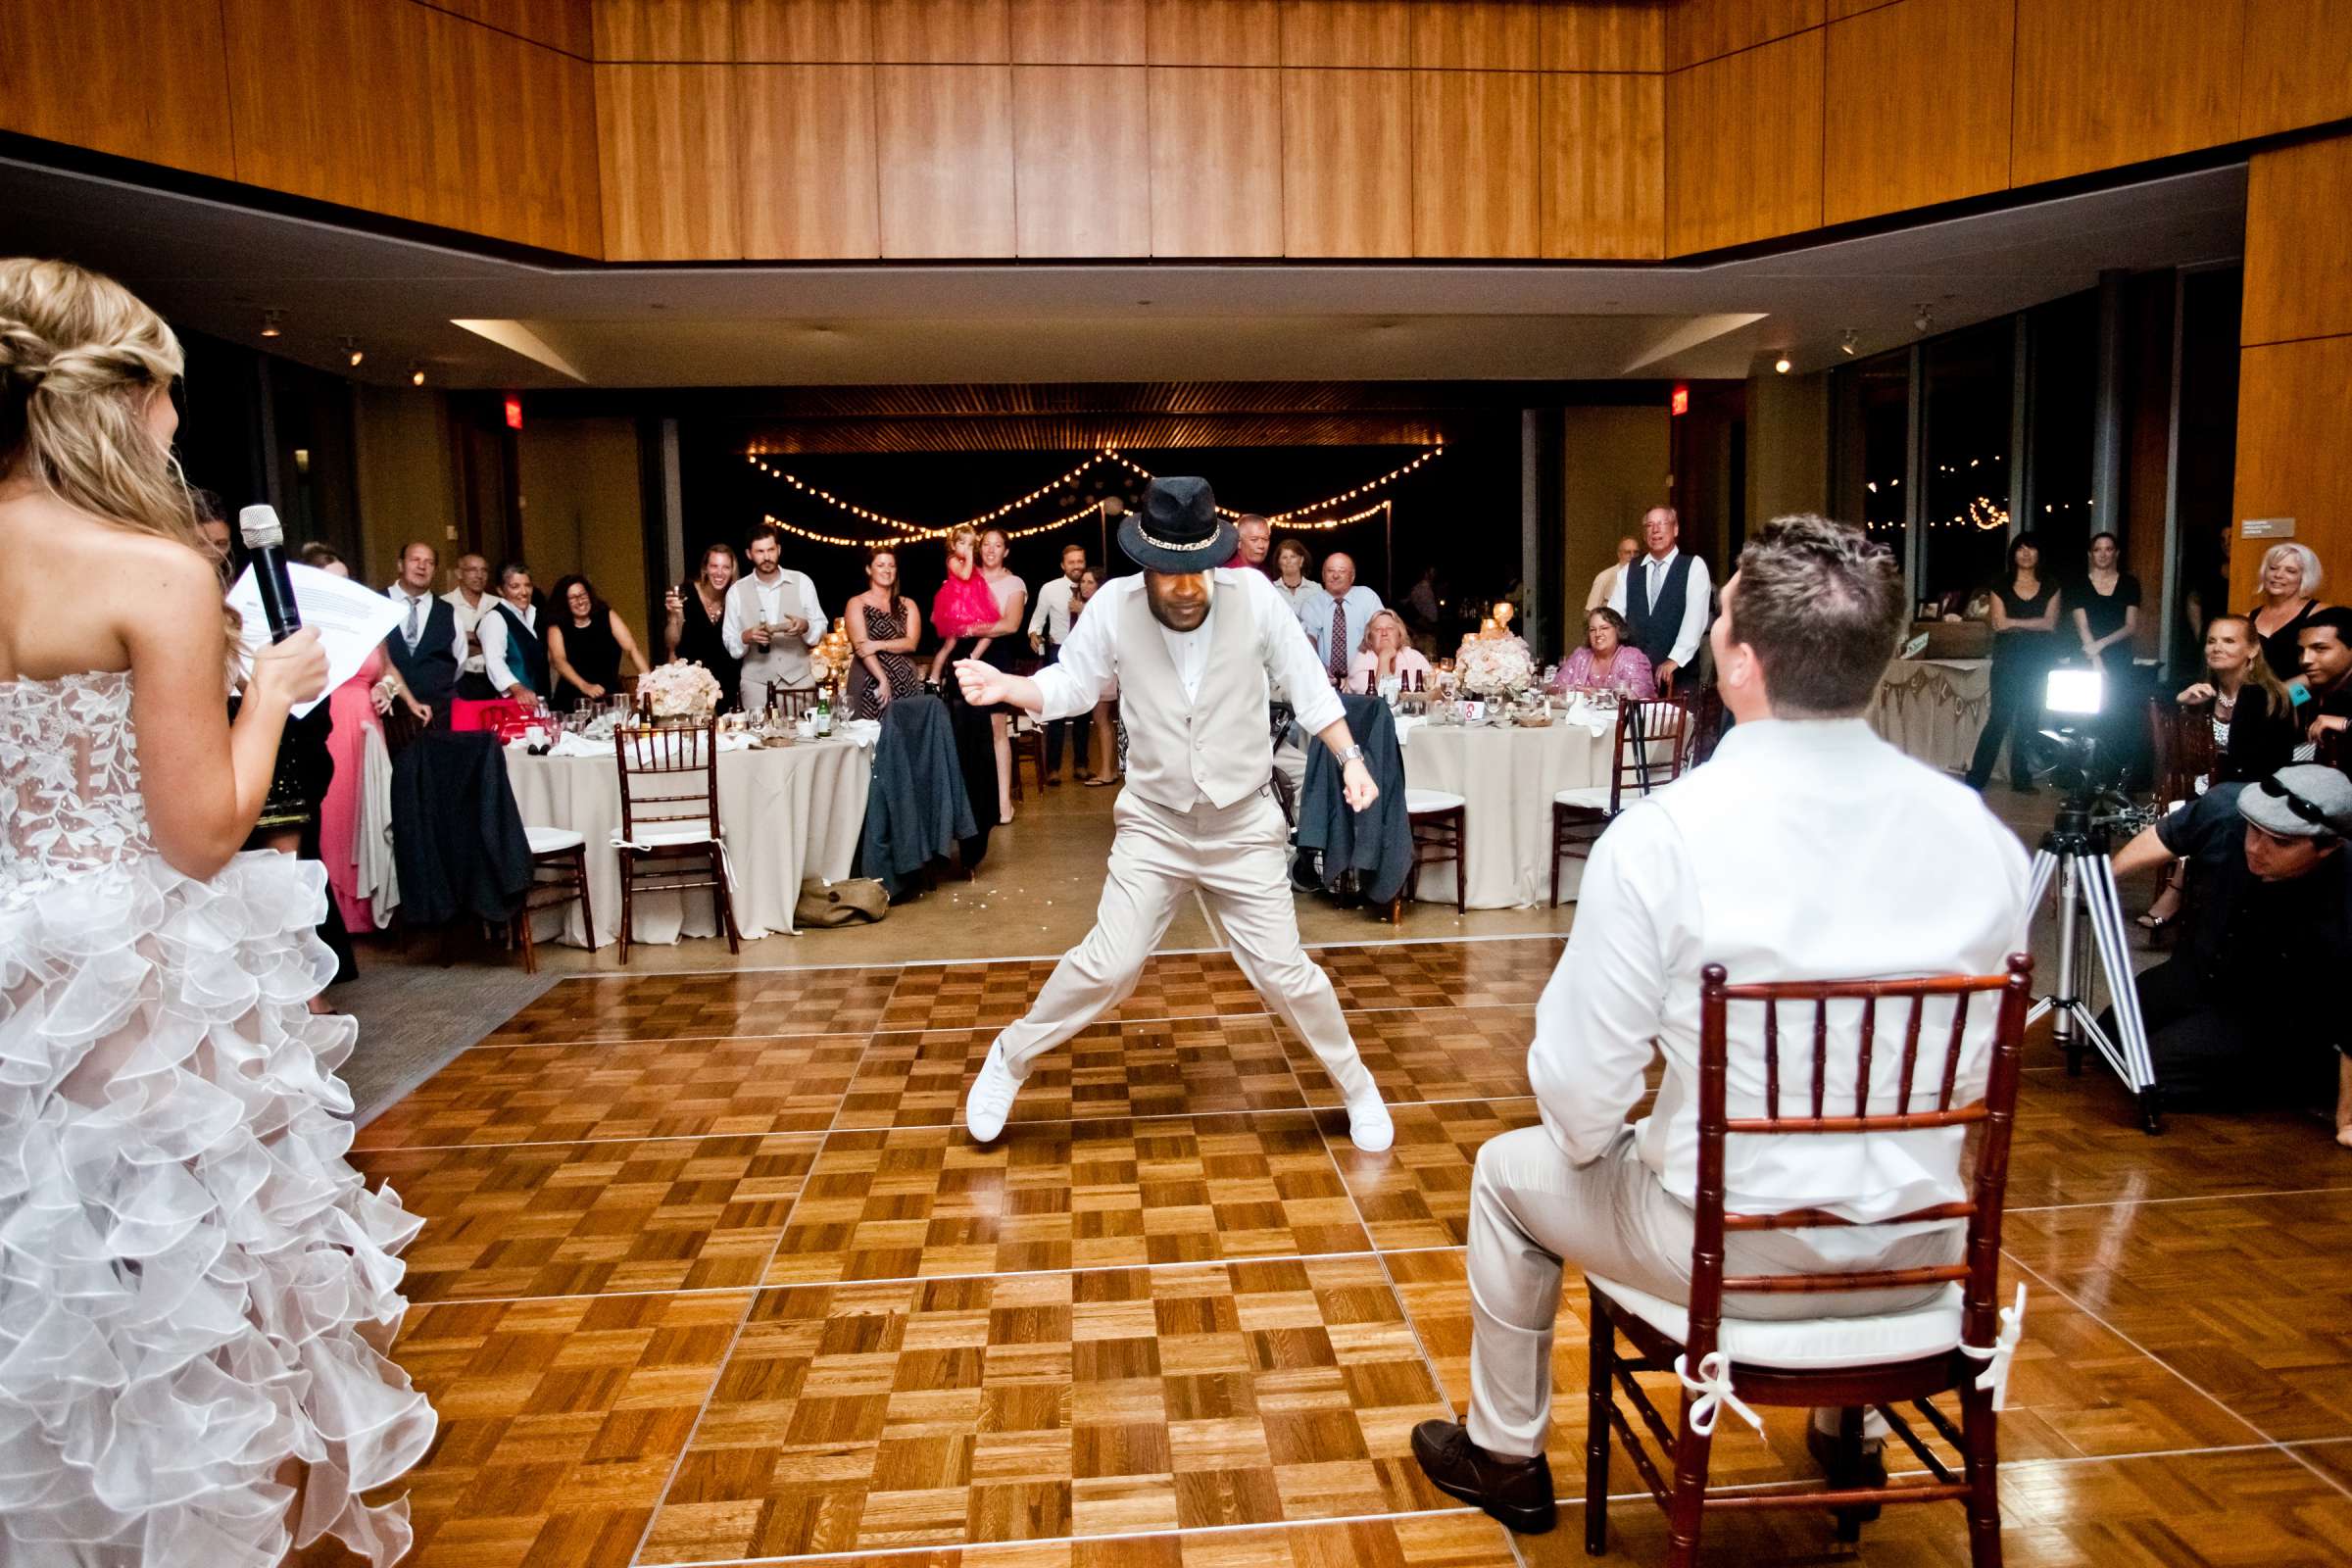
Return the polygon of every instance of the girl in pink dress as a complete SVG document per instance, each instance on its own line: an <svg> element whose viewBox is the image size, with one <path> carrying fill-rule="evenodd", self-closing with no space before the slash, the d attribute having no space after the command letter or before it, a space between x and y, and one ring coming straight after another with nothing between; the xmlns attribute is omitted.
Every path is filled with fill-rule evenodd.
<svg viewBox="0 0 2352 1568"><path fill-rule="evenodd" d="M956 645L979 628L995 624L1003 614L992 586L977 572L978 532L968 525L959 525L947 538L948 575L935 597L931 618L942 642L929 669L929 680L938 682L950 658L983 658L990 639L983 638L960 649Z"/></svg>

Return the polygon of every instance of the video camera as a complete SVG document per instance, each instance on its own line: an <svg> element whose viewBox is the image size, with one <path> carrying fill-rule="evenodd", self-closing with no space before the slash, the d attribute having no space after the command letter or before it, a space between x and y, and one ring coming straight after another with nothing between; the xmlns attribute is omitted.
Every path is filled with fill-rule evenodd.
<svg viewBox="0 0 2352 1568"><path fill-rule="evenodd" d="M2037 732L2046 743L2055 781L2065 793L2062 814L2079 813L2102 826L2131 826L2134 808L2121 789L2124 760L2101 756L2100 737L2082 721L2098 718L2104 708L2106 681L2100 670L2060 667L2047 672L2043 710L2057 722Z"/></svg>

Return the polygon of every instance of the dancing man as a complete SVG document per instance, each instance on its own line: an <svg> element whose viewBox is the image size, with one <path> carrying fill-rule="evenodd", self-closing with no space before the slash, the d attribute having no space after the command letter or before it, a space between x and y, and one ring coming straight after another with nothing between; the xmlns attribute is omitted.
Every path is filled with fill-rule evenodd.
<svg viewBox="0 0 2352 1568"><path fill-rule="evenodd" d="M1129 735L1126 785L1114 807L1115 835L1095 929L1055 966L1027 1014L999 1035L965 1102L965 1123L976 1143L996 1140L1032 1062L1127 998L1182 897L1198 888L1214 904L1246 977L1312 1050L1345 1098L1353 1144L1373 1152L1390 1147L1393 1123L1348 1032L1329 978L1302 952L1287 872L1287 823L1271 793L1270 682L1287 690L1301 728L1316 735L1341 761L1348 806L1361 811L1379 793L1347 725L1343 707L1290 608L1260 571L1217 566L1235 555L1237 527L1219 516L1209 484L1198 477L1156 478L1120 527L1120 545L1145 570L1106 583L1076 624L1055 664L1024 678L967 659L955 666L966 700L975 706L1008 703L1050 719L1088 712L1115 679Z"/></svg>

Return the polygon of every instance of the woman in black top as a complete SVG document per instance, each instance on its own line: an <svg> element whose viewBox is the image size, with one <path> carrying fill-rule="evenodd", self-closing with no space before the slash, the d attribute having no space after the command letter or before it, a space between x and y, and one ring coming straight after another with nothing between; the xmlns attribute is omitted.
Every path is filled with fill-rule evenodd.
<svg viewBox="0 0 2352 1568"><path fill-rule="evenodd" d="M729 653L720 632L726 592L738 573L733 548L720 542L707 546L701 570L694 580L669 590L665 598L666 618L664 640L671 660L700 663L716 678L722 694L717 710L729 711L739 704L740 661Z"/></svg>
<svg viewBox="0 0 2352 1568"><path fill-rule="evenodd" d="M2299 632L2321 605L2316 596L2322 581L2321 564L2310 547L2291 541L2275 545L2265 553L2262 564L2259 598L2248 617L2274 673L2282 680L2293 681L2300 673Z"/></svg>
<svg viewBox="0 0 2352 1568"><path fill-rule="evenodd" d="M2119 568L2120 546L2115 534L2102 532L2092 537L2088 551L2088 567L2085 578L2067 592L2067 607L2082 654L2092 669L2102 668L2105 652L2119 644L2127 644L2136 631L2142 589L2134 576ZM2129 662L2128 646L2121 658Z"/></svg>
<svg viewBox="0 0 2352 1568"><path fill-rule="evenodd" d="M639 676L649 670L628 627L600 598L584 575L570 574L558 581L553 597L556 609L547 631L555 708L564 710L577 710L583 699L601 701L620 690L623 655Z"/></svg>
<svg viewBox="0 0 2352 1568"><path fill-rule="evenodd" d="M1993 591L1989 615L1995 634L1990 680L1989 710L1966 779L1971 788L1984 789L2006 738L2009 742L2011 781L2016 790L2029 793L2033 787L2026 743L2042 710L2040 685L2050 661L2049 647L2059 612L2057 586L2039 576L2040 545L2032 533L2020 533L2010 546L2008 573Z"/></svg>

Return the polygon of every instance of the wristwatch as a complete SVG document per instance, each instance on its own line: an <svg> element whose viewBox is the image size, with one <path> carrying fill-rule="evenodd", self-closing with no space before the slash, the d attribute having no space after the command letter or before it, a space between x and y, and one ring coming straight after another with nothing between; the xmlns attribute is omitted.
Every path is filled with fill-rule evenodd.
<svg viewBox="0 0 2352 1568"><path fill-rule="evenodd" d="M1338 755L1338 760L1344 766L1347 762L1363 760L1366 755L1360 744L1351 744Z"/></svg>

